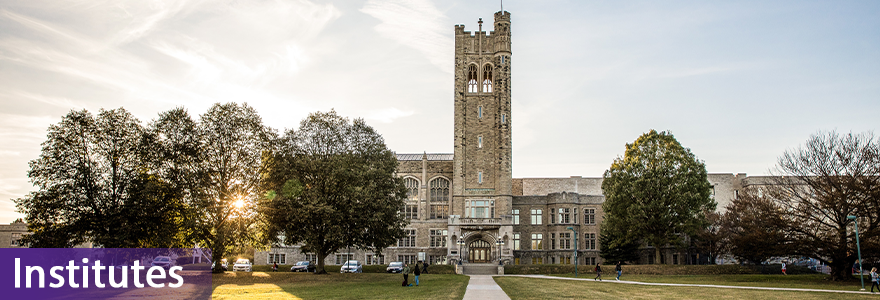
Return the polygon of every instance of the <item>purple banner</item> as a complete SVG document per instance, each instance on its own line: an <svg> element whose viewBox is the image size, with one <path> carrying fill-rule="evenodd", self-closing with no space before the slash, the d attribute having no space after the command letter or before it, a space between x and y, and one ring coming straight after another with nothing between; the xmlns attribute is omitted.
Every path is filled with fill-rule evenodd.
<svg viewBox="0 0 880 300"><path fill-rule="evenodd" d="M61 249L55 248L16 248L14 249L0 249L0 288L4 299L144 299L210 299L212 290L210 267L210 261L201 255L203 249L124 249L90 248Z"/></svg>

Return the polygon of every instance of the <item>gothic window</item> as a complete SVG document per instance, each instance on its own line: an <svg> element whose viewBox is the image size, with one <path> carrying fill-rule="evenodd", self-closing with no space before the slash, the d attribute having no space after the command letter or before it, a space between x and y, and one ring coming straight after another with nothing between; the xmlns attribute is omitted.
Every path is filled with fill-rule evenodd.
<svg viewBox="0 0 880 300"><path fill-rule="evenodd" d="M533 233L531 236L532 250L543 250L543 243L542 245L543 238L543 234L541 233Z"/></svg>
<svg viewBox="0 0 880 300"><path fill-rule="evenodd" d="M430 235L430 247L446 247L446 242L448 231L445 229L432 229L429 231Z"/></svg>
<svg viewBox="0 0 880 300"><path fill-rule="evenodd" d="M559 236L559 249L564 250L570 250L571 248L571 233L560 233Z"/></svg>
<svg viewBox="0 0 880 300"><path fill-rule="evenodd" d="M466 217L471 218L494 218L494 200L467 200L466 203Z"/></svg>
<svg viewBox="0 0 880 300"><path fill-rule="evenodd" d="M482 91L486 93L491 93L493 89L492 88L492 69L491 65L485 65L483 69L484 72L483 77L483 86Z"/></svg>
<svg viewBox="0 0 880 300"><path fill-rule="evenodd" d="M444 178L437 178L430 181L430 202L447 202L449 198L449 181Z"/></svg>
<svg viewBox="0 0 880 300"><path fill-rule="evenodd" d="M585 248L588 250L595 250L597 245L596 244L596 234L594 233L586 233L585 236Z"/></svg>
<svg viewBox="0 0 880 300"><path fill-rule="evenodd" d="M415 247L416 235L416 230L414 229L406 229L404 230L405 234L406 235L402 238L398 240L398 242L397 246L400 247Z"/></svg>
<svg viewBox="0 0 880 300"><path fill-rule="evenodd" d="M432 204L430 209L430 219L447 219L449 214L449 205L445 204L439 205L435 204Z"/></svg>
<svg viewBox="0 0 880 300"><path fill-rule="evenodd" d="M587 225L595 225L595 209L584 209L585 216L584 217L584 224Z"/></svg>
<svg viewBox="0 0 880 300"><path fill-rule="evenodd" d="M519 209L513 209L512 212L512 220L514 225L519 225L520 223Z"/></svg>
<svg viewBox="0 0 880 300"><path fill-rule="evenodd" d="M405 204L403 207L403 214L406 220L407 219L418 219L418 205L413 205Z"/></svg>
<svg viewBox="0 0 880 300"><path fill-rule="evenodd" d="M570 223L570 209L568 208L559 208L558 211L558 222L556 223L562 224L566 224Z"/></svg>
<svg viewBox="0 0 880 300"><path fill-rule="evenodd" d="M405 178L404 177L404 182L407 189L407 199L410 200L418 200L419 193L418 192L419 185L419 181L413 178L409 177Z"/></svg>
<svg viewBox="0 0 880 300"><path fill-rule="evenodd" d="M467 87L468 93L476 93L477 91L478 86L477 77L477 70L476 66L472 65L470 65L468 70L468 74Z"/></svg>
<svg viewBox="0 0 880 300"><path fill-rule="evenodd" d="M514 233L513 236L513 250L521 250L520 245L520 233Z"/></svg>
<svg viewBox="0 0 880 300"><path fill-rule="evenodd" d="M542 210L540 209L532 209L531 212L531 225L542 225Z"/></svg>

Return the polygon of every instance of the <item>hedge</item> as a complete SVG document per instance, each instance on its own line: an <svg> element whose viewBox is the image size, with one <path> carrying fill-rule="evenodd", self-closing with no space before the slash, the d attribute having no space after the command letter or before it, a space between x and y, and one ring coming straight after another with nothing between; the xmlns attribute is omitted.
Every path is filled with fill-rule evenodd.
<svg viewBox="0 0 880 300"><path fill-rule="evenodd" d="M737 265L622 265L624 274L637 275L716 275L739 274L781 274L781 265L765 265L763 269L760 265L749 265L745 266ZM572 274L576 271L574 265L544 264L542 265L509 265L505 266L505 274ZM812 274L817 272L815 272L805 267L795 266L787 266L787 274ZM578 273L594 273L594 266L591 265L578 265ZM603 273L608 274L614 273L615 265L602 265Z"/></svg>

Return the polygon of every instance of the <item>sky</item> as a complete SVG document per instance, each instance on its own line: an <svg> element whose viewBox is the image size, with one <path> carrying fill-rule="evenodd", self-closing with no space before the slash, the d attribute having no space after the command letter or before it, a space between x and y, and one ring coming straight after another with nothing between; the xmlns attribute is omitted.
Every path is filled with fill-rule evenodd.
<svg viewBox="0 0 880 300"><path fill-rule="evenodd" d="M462 24L474 32L480 17L491 31L493 13L500 10L500 1L456 1L402 0L334 1L282 0L241 1L167 0L0 0L0 224L19 218L12 201L34 190L27 177L28 161L38 158L47 128L71 110L125 108L145 124L162 112L182 105L195 117L217 102L245 102L256 108L267 125L277 129L294 128L311 112L335 109L340 115L364 119L382 134L389 148L399 153L453 152L453 25ZM796 148L818 131L861 132L880 129L880 1L508 1L503 9L511 13L513 177L599 177L635 138L652 129L669 131L706 164L709 173L767 174L784 151Z"/></svg>

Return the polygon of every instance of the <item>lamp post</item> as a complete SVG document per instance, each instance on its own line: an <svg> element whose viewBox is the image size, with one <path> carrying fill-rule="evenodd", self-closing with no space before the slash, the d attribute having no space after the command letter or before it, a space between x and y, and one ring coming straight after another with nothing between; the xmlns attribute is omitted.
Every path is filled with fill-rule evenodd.
<svg viewBox="0 0 880 300"><path fill-rule="evenodd" d="M498 254L499 265L502 265L502 259L501 261L502 251L501 247L503 244L503 242L501 238L496 239L496 243Z"/></svg>
<svg viewBox="0 0 880 300"><path fill-rule="evenodd" d="M846 218L854 221L856 238L857 245L857 249L859 265L859 269L861 284L862 286L861 291L865 291L863 275L861 256L860 251L859 234L858 230L857 217L855 216L851 216L851 215Z"/></svg>
<svg viewBox="0 0 880 300"><path fill-rule="evenodd" d="M575 273L575 277L578 277L578 269L577 271L578 260L577 256L578 242L577 243L578 234L576 230L572 227L570 226L565 229L567 229L572 231L574 235L574 255Z"/></svg>

